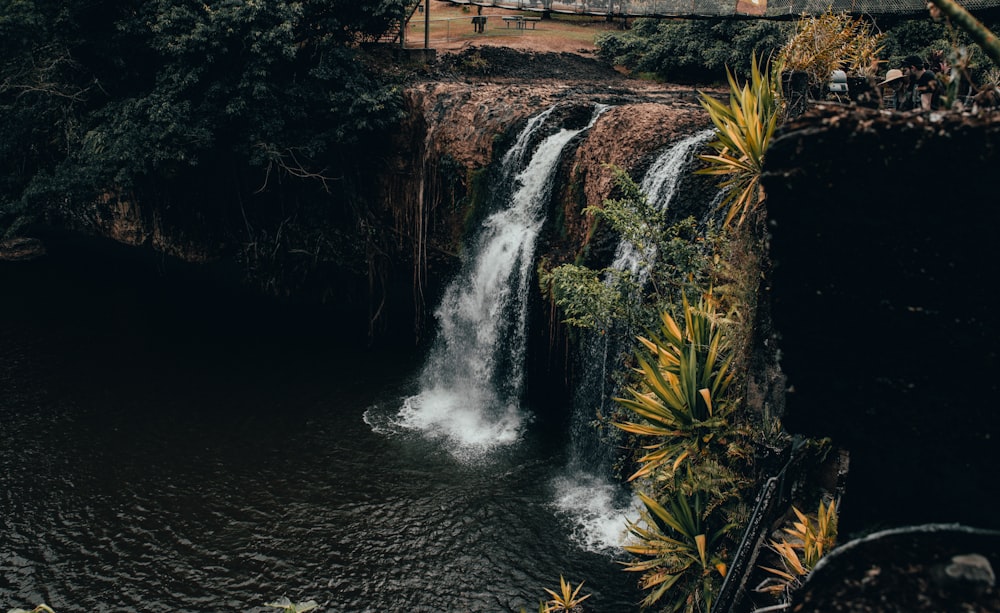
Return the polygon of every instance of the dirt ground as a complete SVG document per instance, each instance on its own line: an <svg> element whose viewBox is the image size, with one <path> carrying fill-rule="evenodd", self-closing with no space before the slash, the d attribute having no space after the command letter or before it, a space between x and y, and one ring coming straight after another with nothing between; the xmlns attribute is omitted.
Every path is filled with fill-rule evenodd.
<svg viewBox="0 0 1000 613"><path fill-rule="evenodd" d="M675 89L668 85L655 86L651 83L628 79L626 70L611 66L597 56L596 36L604 32L621 30L627 25L620 20L609 21L603 17L557 14L543 17L541 12L505 10L493 7L482 7L454 4L445 0L427 0L430 5L430 19L426 21L423 13L414 14L407 28L406 47L412 49L428 47L434 50L436 56L431 73L437 79L447 79L459 76L475 79L509 79L537 83L552 79L569 82L618 83L628 80L630 89ZM534 18L533 25L522 29L502 19L519 15ZM471 20L479 15L487 18L483 33L477 32Z"/></svg>
<svg viewBox="0 0 1000 613"><path fill-rule="evenodd" d="M407 28L407 48L419 48L424 46L426 37L428 46L441 54L459 52L476 46L495 46L542 53L572 53L586 56L596 54L595 37L601 32L621 29L623 25L620 21L610 22L601 17L555 14L521 30L512 23L505 22L502 18L520 15L531 17L542 17L541 13L526 11L513 11L490 7L478 7L454 4L443 0L429 0L429 13L415 13ZM483 33L476 32L471 18L480 15L487 18Z"/></svg>

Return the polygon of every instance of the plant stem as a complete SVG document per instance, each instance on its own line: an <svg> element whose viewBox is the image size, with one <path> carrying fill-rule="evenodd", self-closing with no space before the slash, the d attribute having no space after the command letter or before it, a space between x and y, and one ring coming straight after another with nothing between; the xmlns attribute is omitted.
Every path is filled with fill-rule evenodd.
<svg viewBox="0 0 1000 613"><path fill-rule="evenodd" d="M930 0L930 3L937 7L954 22L968 33L976 43L980 45L996 66L1000 68L1000 39L995 35L963 7L953 0Z"/></svg>

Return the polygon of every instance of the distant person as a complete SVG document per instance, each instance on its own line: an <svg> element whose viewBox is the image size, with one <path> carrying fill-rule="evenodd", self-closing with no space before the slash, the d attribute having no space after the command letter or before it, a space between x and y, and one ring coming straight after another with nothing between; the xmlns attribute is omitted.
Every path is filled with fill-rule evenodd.
<svg viewBox="0 0 1000 613"><path fill-rule="evenodd" d="M901 111L912 110L913 106L911 91L907 77L901 69L890 69L886 74L885 79L878 84L880 89L882 104L881 108L888 110L896 110Z"/></svg>
<svg viewBox="0 0 1000 613"><path fill-rule="evenodd" d="M914 55L906 58L903 63L904 70L908 72L913 89L915 108L926 111L937 109L940 105L941 87L933 71L927 69L923 59Z"/></svg>

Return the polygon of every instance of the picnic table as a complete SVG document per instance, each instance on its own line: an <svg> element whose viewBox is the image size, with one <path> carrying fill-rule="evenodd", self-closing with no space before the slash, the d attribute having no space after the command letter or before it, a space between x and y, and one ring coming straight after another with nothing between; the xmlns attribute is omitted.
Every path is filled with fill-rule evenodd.
<svg viewBox="0 0 1000 613"><path fill-rule="evenodd" d="M509 29L511 23L514 23L517 29L525 29L529 23L531 25L531 29L535 29L535 24L542 19L539 17L528 17L519 15L517 16L506 16L502 17L506 27Z"/></svg>

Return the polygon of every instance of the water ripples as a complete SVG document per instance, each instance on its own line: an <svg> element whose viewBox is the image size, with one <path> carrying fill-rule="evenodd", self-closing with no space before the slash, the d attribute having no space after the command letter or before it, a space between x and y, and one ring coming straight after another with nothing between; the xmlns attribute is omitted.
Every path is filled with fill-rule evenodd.
<svg viewBox="0 0 1000 613"><path fill-rule="evenodd" d="M6 549L0 555L0 605L14 607L45 601L61 613L108 611L178 612L271 611L261 605L284 595L293 600L317 599L324 612L404 611L421 612L534 610L544 587L556 587L560 572L587 580L588 588L608 591L606 603L631 593L612 560L580 550L550 506L549 474L557 459L541 454L531 441L523 441L479 463L464 464L438 445L415 436L386 437L371 431L355 410L353 419L334 411L330 420L312 420L312 428L280 445L257 446L258 438L275 429L265 422L233 445L205 449L206 433L198 440L178 441L191 433L181 426L171 432L163 423L126 419L115 426L135 444L108 448L85 458L106 422L82 423L82 416L64 423L7 410L4 422L30 432L34 423L49 424L48 468L31 476L6 469L27 470L12 454L3 452L2 523ZM150 428L173 444L146 446Z"/></svg>
<svg viewBox="0 0 1000 613"><path fill-rule="evenodd" d="M248 366L247 356L234 355L218 362L219 373L188 372L177 357L189 350L163 348L139 355L93 354L93 346L60 354L53 338L20 343L3 329L4 350L0 375L0 608L29 607L44 601L60 613L271 613L264 605L284 596L294 601L317 600L323 613L405 612L494 612L535 610L545 587L556 588L560 574L585 585L596 611L634 610L635 589L611 556L587 551L573 538L573 522L553 509L551 480L563 452L530 428L513 443L467 463L453 454L446 443L391 425L415 369L412 363L352 355L332 363L307 366L283 363L278 357L262 366ZM116 372L116 360L141 364L149 382L122 386L109 373Z"/></svg>

